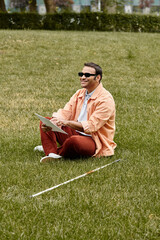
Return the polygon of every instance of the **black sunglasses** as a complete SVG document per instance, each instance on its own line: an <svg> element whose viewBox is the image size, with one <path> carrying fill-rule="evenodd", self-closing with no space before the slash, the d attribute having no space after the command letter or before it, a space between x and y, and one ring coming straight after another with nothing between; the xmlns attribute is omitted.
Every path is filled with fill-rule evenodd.
<svg viewBox="0 0 160 240"><path fill-rule="evenodd" d="M96 76L96 74L93 74L80 72L79 71L78 76L81 77L84 75L85 77Z"/></svg>

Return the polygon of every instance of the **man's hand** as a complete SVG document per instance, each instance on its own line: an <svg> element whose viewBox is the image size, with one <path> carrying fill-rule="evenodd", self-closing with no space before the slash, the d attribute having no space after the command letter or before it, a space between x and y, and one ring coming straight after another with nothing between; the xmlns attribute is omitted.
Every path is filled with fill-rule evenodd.
<svg viewBox="0 0 160 240"><path fill-rule="evenodd" d="M41 128L43 132L47 132L52 130L52 128L47 126L46 125L42 123L42 124Z"/></svg>
<svg viewBox="0 0 160 240"><path fill-rule="evenodd" d="M50 121L57 125L59 127L63 126L67 126L76 130L78 130L84 132L84 130L82 124L80 122L67 120L61 119L57 117L52 117L52 119Z"/></svg>
<svg viewBox="0 0 160 240"><path fill-rule="evenodd" d="M66 126L67 126L76 130L78 130L84 132L84 130L82 124L80 122L74 121L65 120L57 117L52 117L52 119L50 119L51 122L59 127ZM52 128L47 126L44 124L42 124L42 128L43 132L47 132L52 130Z"/></svg>
<svg viewBox="0 0 160 240"><path fill-rule="evenodd" d="M55 117L51 117L53 118L50 120L53 124L55 124L59 127L63 126L67 126L68 121L66 120Z"/></svg>
<svg viewBox="0 0 160 240"><path fill-rule="evenodd" d="M50 120L51 122L59 127L61 127L61 126L66 124L64 123L68 121L65 120L62 120L56 117L52 117ZM52 128L48 126L46 126L43 122L41 127L43 132L48 132L52 130Z"/></svg>

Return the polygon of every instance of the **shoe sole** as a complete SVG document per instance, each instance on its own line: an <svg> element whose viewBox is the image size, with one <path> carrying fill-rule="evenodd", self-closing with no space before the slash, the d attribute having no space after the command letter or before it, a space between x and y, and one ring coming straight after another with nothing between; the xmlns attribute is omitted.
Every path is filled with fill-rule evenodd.
<svg viewBox="0 0 160 240"><path fill-rule="evenodd" d="M40 161L40 163L50 163L60 158L55 158L47 156L47 157L42 158Z"/></svg>

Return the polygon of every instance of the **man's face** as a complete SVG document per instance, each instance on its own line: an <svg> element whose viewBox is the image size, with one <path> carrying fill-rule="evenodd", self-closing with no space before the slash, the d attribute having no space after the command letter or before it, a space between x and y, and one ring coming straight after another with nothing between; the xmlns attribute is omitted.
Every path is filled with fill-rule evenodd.
<svg viewBox="0 0 160 240"><path fill-rule="evenodd" d="M89 93L93 91L99 84L99 78L97 76L93 76L87 77L84 75L81 77L80 78L81 86L82 88L86 88L88 92ZM95 69L91 67L84 66L84 68L82 70L83 73L87 73L94 74L96 73Z"/></svg>

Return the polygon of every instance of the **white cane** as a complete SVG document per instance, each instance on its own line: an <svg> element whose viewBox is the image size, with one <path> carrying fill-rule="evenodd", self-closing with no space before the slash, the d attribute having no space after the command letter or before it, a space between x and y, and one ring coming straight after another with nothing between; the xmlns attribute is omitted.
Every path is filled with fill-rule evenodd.
<svg viewBox="0 0 160 240"><path fill-rule="evenodd" d="M99 170L104 168L110 165L120 161L122 159L117 159L119 160L116 160L112 162L98 168L85 173L81 175L71 179L62 183L47 189L35 194L31 195L30 197L32 198L40 195L46 192L50 191L59 187L73 181L86 176L87 175L88 175L94 172L99 171Z"/></svg>

